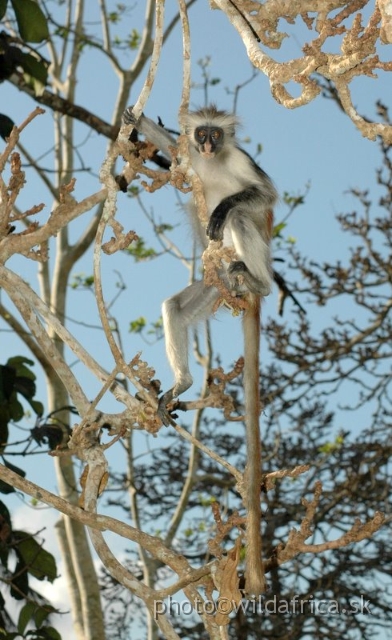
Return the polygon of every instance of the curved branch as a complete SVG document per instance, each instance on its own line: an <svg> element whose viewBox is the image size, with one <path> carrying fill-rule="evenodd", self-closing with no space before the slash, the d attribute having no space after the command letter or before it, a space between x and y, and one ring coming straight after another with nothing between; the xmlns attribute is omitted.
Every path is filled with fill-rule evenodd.
<svg viewBox="0 0 392 640"><path fill-rule="evenodd" d="M0 282L10 296L16 292L20 295L20 299L26 302L34 312L42 316L52 329L80 360L98 379L105 384L110 374L101 367L94 359L78 342L61 323L57 317L52 313L38 295L17 275L9 271L4 267L0 267ZM121 384L114 383L111 387L111 390L117 399L131 410L135 411L139 409L139 402L128 393ZM51 367L53 367L50 358L48 358ZM46 353L42 351L45 357L47 357ZM52 374L52 368L49 373ZM12 301L16 304L15 300ZM85 411L81 414L84 415Z"/></svg>
<svg viewBox="0 0 392 640"><path fill-rule="evenodd" d="M22 280L3 267L0 267L0 282L3 287L23 318L38 343L56 375L60 378L67 389L80 415L84 415L89 409L90 403L72 372L54 345L53 342L45 330L35 310L26 296L22 284ZM28 288L26 284L24 288Z"/></svg>

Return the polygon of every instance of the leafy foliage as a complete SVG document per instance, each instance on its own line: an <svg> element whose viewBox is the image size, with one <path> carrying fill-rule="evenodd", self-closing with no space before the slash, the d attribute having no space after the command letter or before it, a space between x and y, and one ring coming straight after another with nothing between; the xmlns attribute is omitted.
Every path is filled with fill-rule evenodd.
<svg viewBox="0 0 392 640"><path fill-rule="evenodd" d="M32 366L34 363L30 360L22 356L16 356L9 358L5 365L0 365L0 439L2 451L4 450L8 441L10 421L18 422L24 417L24 408L18 397L22 396L30 405L37 416L41 416L43 412L43 404L34 399L36 388L35 382L36 376L27 365Z"/></svg>
<svg viewBox="0 0 392 640"><path fill-rule="evenodd" d="M49 620L50 614L58 612L36 591L30 585L31 578L53 582L57 576L56 564L53 555L46 551L34 536L24 531L13 529L10 513L4 503L0 501L0 582L3 582L6 589L4 593L12 599L25 602L19 613L18 620L16 626L12 621L12 616L7 609L6 600L2 597L2 614L0 611L0 637L13 638L24 638L61 640L60 634L51 626L46 624Z"/></svg>
<svg viewBox="0 0 392 640"><path fill-rule="evenodd" d="M46 18L38 3L33 0L9 0L14 11L21 38L27 42L38 43L43 41L49 36L49 32ZM3 1L4 11L0 12L0 17L2 18L5 12L7 3Z"/></svg>
<svg viewBox="0 0 392 640"><path fill-rule="evenodd" d="M142 238L138 238L137 240L132 242L132 244L128 247L126 251L135 258L136 262L147 260L156 257L157 253L153 248L146 247L146 243Z"/></svg>
<svg viewBox="0 0 392 640"><path fill-rule="evenodd" d="M0 34L0 83L22 69L24 81L33 88L36 95L42 94L48 78L48 63L38 51L34 51L29 44L27 53L24 43L39 43L48 38L49 34L47 20L38 3L33 0L10 0L9 5L7 0L0 0L0 20L4 17L7 7L11 6L14 12L17 25L22 43L17 42L3 30ZM6 137L7 122L8 116L0 113L0 135Z"/></svg>
<svg viewBox="0 0 392 640"><path fill-rule="evenodd" d="M73 280L69 286L73 289L92 289L92 288L94 284L94 278L92 275L88 276L86 276L83 274L74 274L73 276Z"/></svg>
<svg viewBox="0 0 392 640"><path fill-rule="evenodd" d="M12 119L7 116L3 114L0 114L0 135L4 140L9 137L9 136L14 125L14 123Z"/></svg>

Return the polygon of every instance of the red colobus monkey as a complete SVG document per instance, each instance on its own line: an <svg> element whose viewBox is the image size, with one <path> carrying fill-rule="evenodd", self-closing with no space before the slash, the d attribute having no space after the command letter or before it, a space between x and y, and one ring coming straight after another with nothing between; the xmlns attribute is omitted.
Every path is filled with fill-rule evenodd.
<svg viewBox="0 0 392 640"><path fill-rule="evenodd" d="M236 295L246 297L247 307L243 316L245 352L244 375L246 426L248 459L245 477L247 485L246 498L248 512L246 590L250 594L257 595L264 590L264 580L261 565L260 508L261 454L259 423L260 404L259 393L259 361L260 299L270 293L273 280L270 245L273 221L273 208L277 200L277 192L271 179L237 143L235 132L238 121L235 115L210 106L184 115L182 123L189 140L189 154L192 167L201 180L209 218L206 230L202 230L194 204L190 209L203 244L207 245L208 240L222 240L224 245L234 248L238 258L220 271L220 276L227 287ZM158 413L166 425L173 421L167 409L168 403L189 388L193 382L188 363L188 335L190 327L211 314L220 294L215 287L205 285L203 281L196 281L164 302L162 311L167 355L174 374L174 386L161 396ZM123 114L125 124L132 124L171 161L170 147L177 143L166 130L143 115L136 121L130 106Z"/></svg>

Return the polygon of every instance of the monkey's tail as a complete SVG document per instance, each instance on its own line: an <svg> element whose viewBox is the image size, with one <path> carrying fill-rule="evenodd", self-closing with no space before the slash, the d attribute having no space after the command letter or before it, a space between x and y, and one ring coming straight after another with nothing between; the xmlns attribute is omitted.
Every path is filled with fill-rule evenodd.
<svg viewBox="0 0 392 640"><path fill-rule="evenodd" d="M260 416L259 367L260 335L260 297L250 293L247 297L248 307L244 313L243 320L244 344L244 376L246 443L247 449L247 461L245 471L245 488L247 515L246 537L247 541L246 554L245 588L248 595L256 597L265 592L265 581L262 558L261 521L261 499L260 495L262 474L261 473L261 441L259 420Z"/></svg>

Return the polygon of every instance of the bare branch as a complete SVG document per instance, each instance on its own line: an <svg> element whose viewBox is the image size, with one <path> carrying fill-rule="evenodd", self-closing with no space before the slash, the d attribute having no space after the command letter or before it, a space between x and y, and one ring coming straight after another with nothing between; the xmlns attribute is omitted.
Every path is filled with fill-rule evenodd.
<svg viewBox="0 0 392 640"><path fill-rule="evenodd" d="M317 97L321 90L316 78L316 74L334 83L343 109L364 136L373 141L379 134L387 144L392 142L392 125L381 122L365 121L353 106L349 86L353 79L362 76L375 77L378 69L388 72L392 71L392 62L382 62L377 53L377 43L390 41L391 37L385 2L377 3L365 27L362 23L363 16L359 11L370 3L366 0L355 0L349 3L333 0L326 5L324 0L308 2L301 0L268 0L261 4L252 0L214 0L213 4L224 12L241 37L251 63L269 78L273 97L287 108L295 108L305 105ZM319 35L303 46L303 57L285 62L278 62L264 52L262 47L279 48L287 34L278 31L278 23L282 17L291 22L300 17L304 20L310 31L314 27ZM330 53L327 47L323 49L329 38L340 36L341 53ZM300 97L293 97L286 86L292 80L301 87ZM354 16L351 27L345 25L345 19ZM339 11L332 17L328 16L333 11Z"/></svg>

